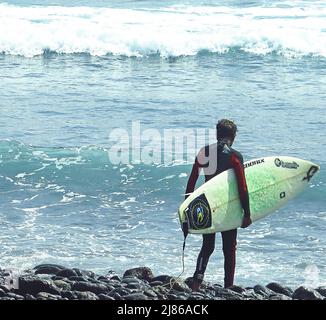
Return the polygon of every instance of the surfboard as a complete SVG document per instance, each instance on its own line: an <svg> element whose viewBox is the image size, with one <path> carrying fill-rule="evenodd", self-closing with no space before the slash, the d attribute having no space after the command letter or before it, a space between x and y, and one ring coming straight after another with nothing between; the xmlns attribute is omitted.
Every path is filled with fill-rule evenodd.
<svg viewBox="0 0 326 320"><path fill-rule="evenodd" d="M272 156L274 157L257 158L244 163L248 191L250 203L251 218L253 222L263 218L280 208L304 190L320 167L312 162L293 157L283 156ZM242 222L243 212L240 201L236 178L233 168L223 172L202 185L191 194L181 205L179 209L179 217L181 225L187 222L189 233L200 234L212 233L230 230L240 227Z"/></svg>

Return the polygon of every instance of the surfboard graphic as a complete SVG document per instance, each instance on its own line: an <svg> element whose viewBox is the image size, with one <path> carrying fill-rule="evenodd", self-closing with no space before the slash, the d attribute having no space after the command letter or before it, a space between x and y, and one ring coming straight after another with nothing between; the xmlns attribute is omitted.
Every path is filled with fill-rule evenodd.
<svg viewBox="0 0 326 320"><path fill-rule="evenodd" d="M250 202L251 216L252 221L254 222L274 212L303 191L320 167L312 162L293 157L283 156L275 156L250 160L244 163ZM181 205L179 209L179 218L181 223L188 222L189 233L198 233L198 234L219 232L233 229L241 226L243 214L242 208L240 202L236 179L233 168L218 175L201 186L192 193Z"/></svg>

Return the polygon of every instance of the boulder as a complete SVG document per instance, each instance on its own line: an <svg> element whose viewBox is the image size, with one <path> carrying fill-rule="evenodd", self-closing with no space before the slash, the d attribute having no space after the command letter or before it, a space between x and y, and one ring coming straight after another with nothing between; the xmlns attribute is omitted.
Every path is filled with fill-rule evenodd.
<svg viewBox="0 0 326 320"><path fill-rule="evenodd" d="M276 293L287 295L287 296L292 297L293 291L291 288L284 286L281 285L277 283L273 282L271 283L269 283L266 287L271 290L275 292Z"/></svg>
<svg viewBox="0 0 326 320"><path fill-rule="evenodd" d="M150 281L154 277L153 273L151 269L147 267L140 267L136 268L130 269L124 273L123 278L129 276L135 277L139 279Z"/></svg>
<svg viewBox="0 0 326 320"><path fill-rule="evenodd" d="M293 294L293 299L300 300L323 300L324 298L319 292L311 288L305 287L306 286L302 286L298 288L297 288Z"/></svg>

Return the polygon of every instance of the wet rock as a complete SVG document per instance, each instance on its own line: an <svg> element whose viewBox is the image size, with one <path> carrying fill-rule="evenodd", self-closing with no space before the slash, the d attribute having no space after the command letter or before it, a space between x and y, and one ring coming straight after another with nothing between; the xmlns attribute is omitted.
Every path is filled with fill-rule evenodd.
<svg viewBox="0 0 326 320"><path fill-rule="evenodd" d="M173 278L172 278L170 282L170 284L169 288L181 292L192 292L192 291L186 283L181 280L177 280Z"/></svg>
<svg viewBox="0 0 326 320"><path fill-rule="evenodd" d="M227 288L228 289L237 293L241 293L239 294L246 292L246 289L240 286L234 285Z"/></svg>
<svg viewBox="0 0 326 320"><path fill-rule="evenodd" d="M12 292L8 292L6 295L9 297L14 298L16 300L23 300L25 299L24 296L16 294Z"/></svg>
<svg viewBox="0 0 326 320"><path fill-rule="evenodd" d="M83 292L75 291L78 300L99 300L99 299L96 294L95 294L92 292L87 291Z"/></svg>
<svg viewBox="0 0 326 320"><path fill-rule="evenodd" d="M148 289L144 291L144 294L150 298L157 298L157 294L152 290L150 289Z"/></svg>
<svg viewBox="0 0 326 320"><path fill-rule="evenodd" d="M138 293L134 293L124 296L125 301L126 300L149 300L148 296L144 295L146 294L140 293L136 292Z"/></svg>
<svg viewBox="0 0 326 320"><path fill-rule="evenodd" d="M317 288L316 291L323 296L326 297L326 286L321 286Z"/></svg>
<svg viewBox="0 0 326 320"><path fill-rule="evenodd" d="M235 292L228 289L227 289L216 287L215 290L215 296L223 299L224 300L242 300L243 298L241 294Z"/></svg>
<svg viewBox="0 0 326 320"><path fill-rule="evenodd" d="M120 282L121 280L122 279L118 276L116 275L114 276L113 276L109 279L112 280L116 280Z"/></svg>
<svg viewBox="0 0 326 320"><path fill-rule="evenodd" d="M81 276L71 276L73 277L69 277L70 282L71 281L78 282L86 282L89 280L85 277Z"/></svg>
<svg viewBox="0 0 326 320"><path fill-rule="evenodd" d="M98 297L100 300L115 300L113 297L105 294L99 294Z"/></svg>
<svg viewBox="0 0 326 320"><path fill-rule="evenodd" d="M273 282L271 283L269 283L266 287L271 290L275 292L276 293L287 295L287 296L292 297L293 291L293 290L288 287L280 285L280 284Z"/></svg>
<svg viewBox="0 0 326 320"><path fill-rule="evenodd" d="M275 295L275 292L264 286L260 285L255 285L253 289L255 293L256 293L266 298L267 298L272 295Z"/></svg>
<svg viewBox="0 0 326 320"><path fill-rule="evenodd" d="M36 269L35 273L36 275L39 274L46 274L55 275L61 271L62 269L59 268L55 266L49 266L47 267L43 267Z"/></svg>
<svg viewBox="0 0 326 320"><path fill-rule="evenodd" d="M70 291L71 289L71 284L68 283L62 280L55 280L54 282L55 286L62 290L66 291Z"/></svg>
<svg viewBox="0 0 326 320"><path fill-rule="evenodd" d="M268 300L292 300L292 298L286 295L282 294L275 294L270 296L269 296Z"/></svg>
<svg viewBox="0 0 326 320"><path fill-rule="evenodd" d="M129 269L124 273L123 278L130 276L135 277L139 279L143 279L149 281L154 277L153 273L151 269L147 267L139 267L137 268Z"/></svg>
<svg viewBox="0 0 326 320"><path fill-rule="evenodd" d="M83 270L76 268L71 269L73 270L78 274L76 275L81 276L89 278L95 279L96 275L94 272L86 270Z"/></svg>
<svg viewBox="0 0 326 320"><path fill-rule="evenodd" d="M9 290L6 286L4 286L0 285L0 289L4 291L5 293L10 291Z"/></svg>
<svg viewBox="0 0 326 320"><path fill-rule="evenodd" d="M67 278L74 277L78 276L77 272L75 270L71 269L64 269L60 271L55 275L57 276Z"/></svg>
<svg viewBox="0 0 326 320"><path fill-rule="evenodd" d="M44 280L29 276L25 277L20 277L19 280L19 288L16 293L23 294L29 294L36 295L41 292L44 292L57 295L60 295L60 291L54 284L52 280Z"/></svg>
<svg viewBox="0 0 326 320"><path fill-rule="evenodd" d="M163 285L163 282L161 281L153 281L148 284L152 287L159 286Z"/></svg>
<svg viewBox="0 0 326 320"><path fill-rule="evenodd" d="M149 281L150 283L154 282L159 281L163 283L164 284L169 283L171 279L172 279L174 278L168 275L161 275L159 276L154 277Z"/></svg>
<svg viewBox="0 0 326 320"><path fill-rule="evenodd" d="M108 291L108 287L102 284L98 284L86 282L77 282L73 284L71 288L74 291L80 291L84 292L86 291L91 292L95 294L107 293Z"/></svg>
<svg viewBox="0 0 326 320"><path fill-rule="evenodd" d="M293 294L293 299L300 300L323 300L324 298L319 292L311 288L310 288L302 286L298 288L297 288Z"/></svg>
<svg viewBox="0 0 326 320"><path fill-rule="evenodd" d="M52 264L42 264L37 266L32 270L36 270L33 272L36 274L53 274L55 275L60 271L66 268L60 265Z"/></svg>
<svg viewBox="0 0 326 320"><path fill-rule="evenodd" d="M25 296L25 300L37 300L36 297L32 296L34 295L26 294Z"/></svg>
<svg viewBox="0 0 326 320"><path fill-rule="evenodd" d="M108 293L110 296L114 296L115 293L117 293L121 296L123 296L128 295L132 293L132 290L127 288L125 288L119 287L121 288L116 288L111 291Z"/></svg>
<svg viewBox="0 0 326 320"><path fill-rule="evenodd" d="M61 299L61 296L57 295L53 295L49 293L43 292L41 292L37 294L36 297L37 300L56 300Z"/></svg>
<svg viewBox="0 0 326 320"><path fill-rule="evenodd" d="M78 298L78 294L77 296L76 292L70 291L63 291L62 290L61 295L63 298L67 298L69 300L77 300Z"/></svg>
<svg viewBox="0 0 326 320"><path fill-rule="evenodd" d="M0 289L0 297L2 297L6 296L6 292L2 289Z"/></svg>

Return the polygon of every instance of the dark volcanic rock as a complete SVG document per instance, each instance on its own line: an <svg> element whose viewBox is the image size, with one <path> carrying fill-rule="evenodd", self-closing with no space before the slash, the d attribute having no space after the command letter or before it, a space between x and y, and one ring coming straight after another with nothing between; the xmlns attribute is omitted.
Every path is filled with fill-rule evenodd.
<svg viewBox="0 0 326 320"><path fill-rule="evenodd" d="M269 296L268 300L292 300L292 298L286 295L282 294L275 294L270 296Z"/></svg>
<svg viewBox="0 0 326 320"><path fill-rule="evenodd" d="M66 268L60 265L52 264L42 264L37 266L32 270L35 270L35 274L56 274L57 272L62 270Z"/></svg>
<svg viewBox="0 0 326 320"><path fill-rule="evenodd" d="M105 294L99 294L98 297L100 300L115 300L113 297Z"/></svg>
<svg viewBox="0 0 326 320"><path fill-rule="evenodd" d="M57 300L61 299L61 296L57 295L53 295L49 293L43 292L39 292L41 293L38 293L36 297L38 301L39 300Z"/></svg>
<svg viewBox="0 0 326 320"><path fill-rule="evenodd" d="M307 287L302 286L295 290L295 291L292 297L294 298L292 299L303 300L323 300L324 298L318 291L311 288L307 288Z"/></svg>
<svg viewBox="0 0 326 320"><path fill-rule="evenodd" d="M55 275L58 277L70 278L71 277L77 277L78 275L76 271L72 269L64 269L60 271Z"/></svg>
<svg viewBox="0 0 326 320"><path fill-rule="evenodd" d="M275 292L264 286L260 285L255 285L253 289L255 293L256 293L266 298L267 298L272 295L275 295Z"/></svg>
<svg viewBox="0 0 326 320"><path fill-rule="evenodd" d="M24 276L19 278L19 288L16 293L23 294L29 294L36 295L40 292L44 292L53 294L58 295L60 295L60 291L54 284L52 280L44 280L36 278L32 276Z"/></svg>
<svg viewBox="0 0 326 320"><path fill-rule="evenodd" d="M276 293L287 295L287 296L292 297L293 291L289 287L283 286L277 283L273 282L271 283L269 283L266 287L271 290L275 292Z"/></svg>
<svg viewBox="0 0 326 320"><path fill-rule="evenodd" d="M124 296L124 299L127 300L147 300L149 299L148 296L147 296L142 293L134 293Z"/></svg>
<svg viewBox="0 0 326 320"><path fill-rule="evenodd" d="M226 289L233 291L237 293L241 293L240 294L246 291L246 289L240 286L234 285L229 287Z"/></svg>
<svg viewBox="0 0 326 320"><path fill-rule="evenodd" d="M75 291L78 300L99 300L99 299L96 294L93 293L88 291L84 292Z"/></svg>
<svg viewBox="0 0 326 320"><path fill-rule="evenodd" d="M0 297L2 297L6 296L6 292L4 290L0 289Z"/></svg>
<svg viewBox="0 0 326 320"><path fill-rule="evenodd" d="M319 287L315 290L323 296L326 297L326 286L322 286L320 287Z"/></svg>
<svg viewBox="0 0 326 320"><path fill-rule="evenodd" d="M136 278L145 280L149 281L154 277L153 273L151 269L147 267L139 267L137 268L129 269L124 273L123 278L129 276L136 277Z"/></svg>
<svg viewBox="0 0 326 320"><path fill-rule="evenodd" d="M57 275L57 273L59 273L62 269L56 266L42 266L44 267L40 267L36 269L35 274L50 274Z"/></svg>
<svg viewBox="0 0 326 320"><path fill-rule="evenodd" d="M103 284L98 284L86 282L77 282L73 284L71 289L74 291L80 291L84 292L86 291L91 292L95 294L107 293L108 291L108 287Z"/></svg>

